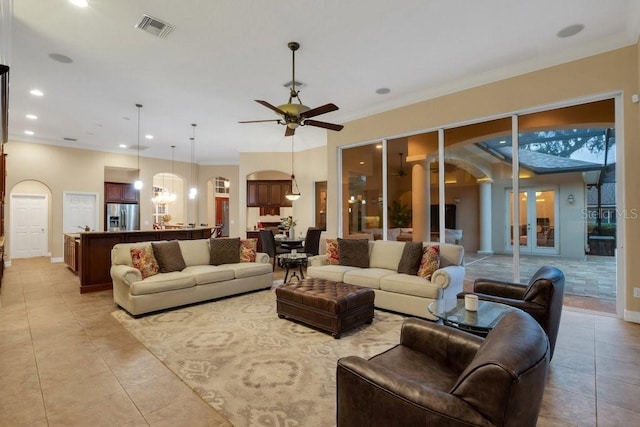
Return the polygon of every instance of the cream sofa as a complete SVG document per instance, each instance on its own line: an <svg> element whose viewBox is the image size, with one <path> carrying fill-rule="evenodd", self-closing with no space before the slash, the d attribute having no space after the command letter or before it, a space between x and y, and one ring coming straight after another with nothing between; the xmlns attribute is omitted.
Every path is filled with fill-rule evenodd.
<svg viewBox="0 0 640 427"><path fill-rule="evenodd" d="M131 248L150 245L150 242L116 244L111 251L111 267L110 272L113 283L113 293L115 303L133 315L137 315L197 302L204 301L271 287L273 282L272 269L268 254L256 253L256 262L244 262L220 265L210 265L209 239L178 241L186 266L185 270L157 274L143 279L140 271L132 266Z"/></svg>
<svg viewBox="0 0 640 427"><path fill-rule="evenodd" d="M338 265L328 265L326 254L310 257L306 276L372 288L375 292L375 307L435 320L427 309L428 304L438 299L454 298L462 291L465 271L463 264L464 248L459 245L443 243L423 242L423 246L440 245L440 267L433 274L430 280L412 275L398 273L397 269L403 252L405 242L377 240L379 241L369 241L369 268ZM326 243L321 245L326 249Z"/></svg>

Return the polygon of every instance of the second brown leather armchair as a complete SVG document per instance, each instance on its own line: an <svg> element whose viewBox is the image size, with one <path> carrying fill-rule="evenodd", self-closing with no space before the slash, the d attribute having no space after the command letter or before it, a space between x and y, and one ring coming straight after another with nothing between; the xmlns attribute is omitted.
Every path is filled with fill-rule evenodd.
<svg viewBox="0 0 640 427"><path fill-rule="evenodd" d="M552 266L543 266L532 276L527 285L483 278L475 279L473 292L482 300L497 302L516 307L528 313L537 321L547 334L550 342L550 355L552 359L559 328L563 303L565 277L561 270ZM462 298L464 292L457 296Z"/></svg>

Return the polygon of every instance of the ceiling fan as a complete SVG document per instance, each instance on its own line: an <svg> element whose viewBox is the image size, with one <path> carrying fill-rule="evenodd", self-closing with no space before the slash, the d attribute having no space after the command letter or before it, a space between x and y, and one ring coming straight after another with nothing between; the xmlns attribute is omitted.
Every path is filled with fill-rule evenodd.
<svg viewBox="0 0 640 427"><path fill-rule="evenodd" d="M312 109L302 104L299 95L299 90L296 90L295 69L295 51L299 50L300 44L296 42L289 42L288 46L292 53L292 80L288 102L277 107L263 100L254 100L277 113L281 117L278 119L258 120L248 121L240 121L239 123L275 122L286 126L285 136L292 136L298 126L313 126L336 131L342 130L344 126L310 119L319 115L338 110L339 108L333 103L326 104ZM293 103L294 97L298 103Z"/></svg>
<svg viewBox="0 0 640 427"><path fill-rule="evenodd" d="M397 172L393 172L392 175L403 177L407 175L403 168L403 153L401 152L399 153L398 153L400 157L400 168Z"/></svg>

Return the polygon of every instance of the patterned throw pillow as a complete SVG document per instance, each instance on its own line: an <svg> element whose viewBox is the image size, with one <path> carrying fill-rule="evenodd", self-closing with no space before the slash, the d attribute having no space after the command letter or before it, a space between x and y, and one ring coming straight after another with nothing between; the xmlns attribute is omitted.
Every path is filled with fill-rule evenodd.
<svg viewBox="0 0 640 427"><path fill-rule="evenodd" d="M155 258L158 263L160 273L167 273L177 271L181 271L187 267L183 257L179 244L177 240L171 240L173 241L159 242L152 242L151 245Z"/></svg>
<svg viewBox="0 0 640 427"><path fill-rule="evenodd" d="M403 251L397 270L401 274L417 275L423 255L423 248L421 242L406 242Z"/></svg>
<svg viewBox="0 0 640 427"><path fill-rule="evenodd" d="M132 247L130 251L132 259L132 265L141 272L143 279L154 275L159 272L159 266L155 258L151 245L143 247Z"/></svg>
<svg viewBox="0 0 640 427"><path fill-rule="evenodd" d="M337 239L326 239L326 247L327 263L330 265L339 265L339 250L338 243Z"/></svg>
<svg viewBox="0 0 640 427"><path fill-rule="evenodd" d="M358 267L363 268L369 268L369 243L368 239L345 239L337 238L340 257L339 261L341 265Z"/></svg>
<svg viewBox="0 0 640 427"><path fill-rule="evenodd" d="M210 264L214 265L231 264L240 262L240 238L210 238Z"/></svg>
<svg viewBox="0 0 640 427"><path fill-rule="evenodd" d="M240 239L240 262L256 262L257 240L259 239L253 238L248 239Z"/></svg>
<svg viewBox="0 0 640 427"><path fill-rule="evenodd" d="M417 275L423 278L430 279L433 273L439 268L440 260L440 255L439 257L440 250L439 245L432 245L434 246L429 246L424 249L422 259L418 271Z"/></svg>

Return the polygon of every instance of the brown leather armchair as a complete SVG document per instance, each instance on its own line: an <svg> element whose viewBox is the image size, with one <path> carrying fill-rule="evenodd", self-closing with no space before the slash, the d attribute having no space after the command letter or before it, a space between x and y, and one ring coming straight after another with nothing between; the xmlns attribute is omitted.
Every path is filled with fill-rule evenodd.
<svg viewBox="0 0 640 427"><path fill-rule="evenodd" d="M550 358L553 357L562 312L565 278L561 270L552 266L543 266L532 276L527 285L482 278L475 279L473 292L482 300L501 303L516 307L530 314L541 326L547 334L550 344ZM457 296L462 298L464 292Z"/></svg>
<svg viewBox="0 0 640 427"><path fill-rule="evenodd" d="M469 426L535 426L542 401L549 364L549 344L545 333L531 317L522 311L515 310L506 314L484 339L450 327L415 318L408 318L402 326L400 344L368 360L353 356L339 358L337 368L337 423L338 427L363 426Z"/></svg>

